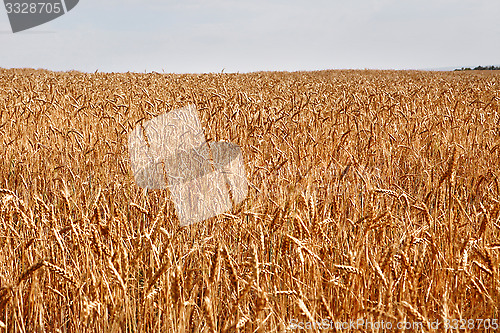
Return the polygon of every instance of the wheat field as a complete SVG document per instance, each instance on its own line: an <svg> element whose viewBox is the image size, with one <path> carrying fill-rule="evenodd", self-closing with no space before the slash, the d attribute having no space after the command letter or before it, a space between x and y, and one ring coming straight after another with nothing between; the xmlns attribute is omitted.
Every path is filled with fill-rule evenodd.
<svg viewBox="0 0 500 333"><path fill-rule="evenodd" d="M421 323L403 331L444 331L445 321L473 319L475 327L465 325L461 332L477 331L479 322L493 326L500 314L499 248L500 244L500 72L478 72L359 71L267 72L244 74L166 74L53 72L27 69L0 70L0 332L201 332L390 331L379 327L320 327L318 323L355 321ZM138 188L130 171L127 135L139 122L190 104L196 105L208 141L232 141L242 148L249 185L248 197L232 211L188 227L180 227L167 190L145 190Z"/></svg>

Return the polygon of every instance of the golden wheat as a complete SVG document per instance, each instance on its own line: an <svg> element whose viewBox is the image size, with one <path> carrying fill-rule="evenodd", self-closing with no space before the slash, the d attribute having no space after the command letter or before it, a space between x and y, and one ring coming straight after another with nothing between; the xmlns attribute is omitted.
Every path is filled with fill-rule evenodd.
<svg viewBox="0 0 500 333"><path fill-rule="evenodd" d="M422 322L422 331L432 331L432 322L456 319L498 319L500 299L499 269L500 203L500 74L495 72L329 71L316 72L184 75L57 72L24 69L0 70L0 332L283 332L294 322L393 321ZM129 167L128 133L143 120L191 104L197 107L208 141L230 141L242 147L249 184L249 196L231 212L188 227L180 227L167 189L144 191L136 186ZM371 327L364 331L384 331Z"/></svg>

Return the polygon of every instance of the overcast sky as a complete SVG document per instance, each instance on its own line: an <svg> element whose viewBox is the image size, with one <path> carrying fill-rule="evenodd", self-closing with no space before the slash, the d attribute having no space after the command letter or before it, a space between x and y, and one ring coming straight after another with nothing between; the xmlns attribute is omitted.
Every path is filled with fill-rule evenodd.
<svg viewBox="0 0 500 333"><path fill-rule="evenodd" d="M7 68L25 67L58 70L102 71L106 72L151 71L170 73L239 72L267 70L308 70L353 68L388 69L417 69L500 64L500 0L300 0L260 0L242 1L220 0L105 0L80 0L79 4L67 14L43 25L16 34L12 33L5 8L0 6L0 67Z"/></svg>

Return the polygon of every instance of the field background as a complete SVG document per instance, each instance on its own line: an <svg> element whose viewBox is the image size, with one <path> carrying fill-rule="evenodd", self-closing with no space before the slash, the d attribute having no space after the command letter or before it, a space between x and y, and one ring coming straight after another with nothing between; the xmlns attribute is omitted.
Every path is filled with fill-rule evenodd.
<svg viewBox="0 0 500 333"><path fill-rule="evenodd" d="M317 72L184 75L79 73L0 69L0 332L284 332L292 319L302 322L328 319L338 322L356 320L424 323L420 331L430 331L429 322L448 319L498 318L500 299L499 261L500 239L500 72L325 71ZM242 148L250 185L248 198L231 212L188 227L180 228L167 190L143 191L135 185L128 161L127 133L140 121L188 104L196 105L208 140L234 142Z"/></svg>

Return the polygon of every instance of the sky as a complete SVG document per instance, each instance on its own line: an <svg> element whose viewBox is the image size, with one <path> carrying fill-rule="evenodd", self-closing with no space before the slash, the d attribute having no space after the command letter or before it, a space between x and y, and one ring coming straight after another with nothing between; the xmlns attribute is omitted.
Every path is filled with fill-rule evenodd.
<svg viewBox="0 0 500 333"><path fill-rule="evenodd" d="M191 73L316 70L332 69L425 69L500 64L500 0L488 0L271 0L233 1L229 0L81 0L75 8L57 19L23 32L12 33L5 7L0 6L0 68L41 68L60 71L75 70L90 72L138 72Z"/></svg>

